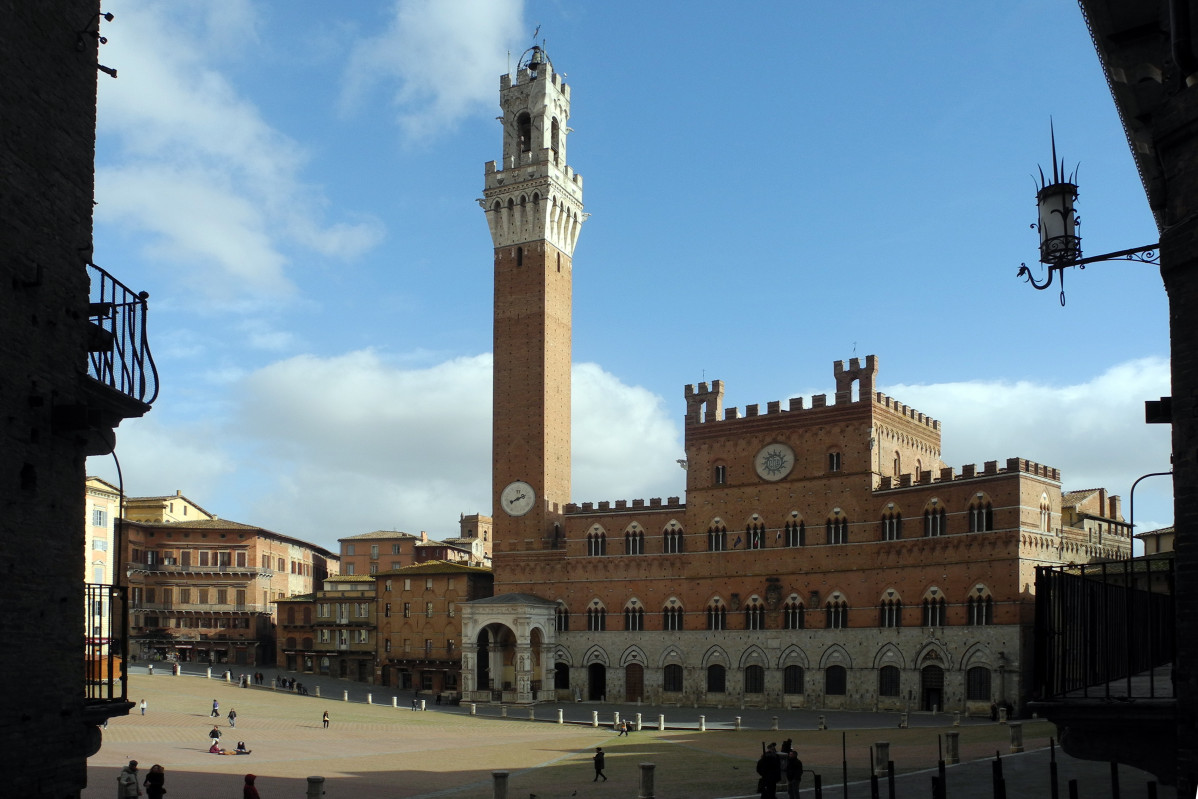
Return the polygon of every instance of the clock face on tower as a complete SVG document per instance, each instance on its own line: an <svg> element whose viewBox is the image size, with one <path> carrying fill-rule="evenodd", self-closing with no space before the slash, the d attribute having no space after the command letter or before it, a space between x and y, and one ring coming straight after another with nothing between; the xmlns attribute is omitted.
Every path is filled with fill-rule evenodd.
<svg viewBox="0 0 1198 799"><path fill-rule="evenodd" d="M514 481L505 487L500 494L500 500L502 508L508 515L516 517L524 515L532 509L535 503L535 492L531 485L523 481Z"/></svg>

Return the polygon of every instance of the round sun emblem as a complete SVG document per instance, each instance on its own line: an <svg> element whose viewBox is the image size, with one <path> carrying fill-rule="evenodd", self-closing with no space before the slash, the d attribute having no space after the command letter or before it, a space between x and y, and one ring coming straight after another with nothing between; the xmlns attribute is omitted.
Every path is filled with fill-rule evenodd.
<svg viewBox="0 0 1198 799"><path fill-rule="evenodd" d="M761 449L755 457L755 468L758 475L763 479L769 481L777 481L786 477L792 471L795 461L794 451L788 445L781 443L773 443Z"/></svg>

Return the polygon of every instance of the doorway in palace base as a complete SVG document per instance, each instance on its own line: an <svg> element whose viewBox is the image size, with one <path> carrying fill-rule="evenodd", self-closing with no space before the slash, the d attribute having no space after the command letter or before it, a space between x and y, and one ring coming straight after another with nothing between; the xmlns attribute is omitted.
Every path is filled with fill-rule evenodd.
<svg viewBox="0 0 1198 799"><path fill-rule="evenodd" d="M629 702L640 701L643 699L644 689L644 669L642 665L638 663L628 664L625 668L625 701Z"/></svg>
<svg viewBox="0 0 1198 799"><path fill-rule="evenodd" d="M921 709L925 711L940 710L944 708L943 700L944 670L938 666L925 666L921 672Z"/></svg>
<svg viewBox="0 0 1198 799"><path fill-rule="evenodd" d="M603 701L606 696L606 668L603 664L593 663L588 667L588 701Z"/></svg>

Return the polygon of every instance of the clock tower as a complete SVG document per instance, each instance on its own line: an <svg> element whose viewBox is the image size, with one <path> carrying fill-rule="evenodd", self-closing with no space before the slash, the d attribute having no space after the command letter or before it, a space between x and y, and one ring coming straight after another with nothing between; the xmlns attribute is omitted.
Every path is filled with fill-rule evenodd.
<svg viewBox="0 0 1198 799"><path fill-rule="evenodd" d="M486 163L484 196L481 200L494 245L493 512L494 558L501 561L506 553L552 549L560 536L565 505L570 501L571 455L571 350L572 254L583 221L582 180L566 163L570 91L541 48L535 46L522 55L516 74L500 77L503 136L502 161Z"/></svg>

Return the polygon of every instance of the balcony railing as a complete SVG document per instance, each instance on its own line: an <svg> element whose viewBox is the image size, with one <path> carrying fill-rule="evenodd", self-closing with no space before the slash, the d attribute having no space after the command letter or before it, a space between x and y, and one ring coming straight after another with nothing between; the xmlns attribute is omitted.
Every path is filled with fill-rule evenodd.
<svg viewBox="0 0 1198 799"><path fill-rule="evenodd" d="M131 574L136 573L163 574L167 573L184 574L229 574L246 576L252 578L259 576L266 577L273 576L274 572L270 569L224 564L202 565L182 565L163 563L155 563L151 564L134 562L130 562L125 564L127 573Z"/></svg>
<svg viewBox="0 0 1198 799"><path fill-rule="evenodd" d="M247 613L269 614L272 610L268 605L245 603L233 603L159 602L135 602L132 607L133 612L177 612L190 614Z"/></svg>
<svg viewBox="0 0 1198 799"><path fill-rule="evenodd" d="M124 622L128 612L125 587L87 583L85 587L85 609L89 635L85 639L85 698L88 705L101 705L126 701L127 690L123 660L127 649Z"/></svg>
<svg viewBox="0 0 1198 799"><path fill-rule="evenodd" d="M1168 698L1173 696L1169 665L1174 660L1174 562L1171 554L1087 565L1037 567L1034 693L1039 700L1146 698Z"/></svg>
<svg viewBox="0 0 1198 799"><path fill-rule="evenodd" d="M89 298L90 333L88 375L102 384L147 405L152 405L158 394L158 375L149 348L146 330L147 292L135 293L99 266L88 264L91 287Z"/></svg>

